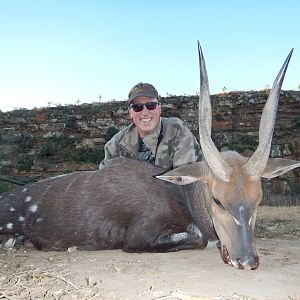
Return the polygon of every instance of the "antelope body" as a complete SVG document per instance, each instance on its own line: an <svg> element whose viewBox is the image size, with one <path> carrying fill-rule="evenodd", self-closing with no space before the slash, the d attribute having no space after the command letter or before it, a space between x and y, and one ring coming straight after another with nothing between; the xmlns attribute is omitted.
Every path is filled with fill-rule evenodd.
<svg viewBox="0 0 300 300"><path fill-rule="evenodd" d="M60 177L55 177L22 187L18 191L4 195L0 200L0 232L23 235L28 239L38 248L44 250L65 250L69 247L76 246L81 250L122 249L127 252L158 251L174 251L187 248L197 248L206 247L207 239L201 236L209 234L215 239L214 230L208 214L205 209L204 202L200 203L202 211L206 213L196 224L185 204L185 190L172 184L159 180L153 176L161 173L163 169L145 162L122 158L117 158L107 167L102 170L82 172L77 172Z"/></svg>
<svg viewBox="0 0 300 300"><path fill-rule="evenodd" d="M259 132L259 146L250 159L235 152L219 152L211 140L211 108L206 68L201 48L198 43L200 67L201 90L199 100L199 125L200 142L205 160L201 162L181 167L165 173L162 169L144 162L121 158L116 159L104 169L90 172L79 172L38 182L3 195L0 200L0 234L14 236L21 235L30 240L38 248L44 250L63 250L73 246L86 250L119 249L130 252L140 252L144 251L161 252L188 249L204 248L209 241L220 239L221 255L225 263L240 269L257 269L259 262L254 240L254 231L257 207L262 197L261 177L272 178L300 166L300 161L285 159L268 159L280 91L291 53L287 58L275 81L263 111Z"/></svg>

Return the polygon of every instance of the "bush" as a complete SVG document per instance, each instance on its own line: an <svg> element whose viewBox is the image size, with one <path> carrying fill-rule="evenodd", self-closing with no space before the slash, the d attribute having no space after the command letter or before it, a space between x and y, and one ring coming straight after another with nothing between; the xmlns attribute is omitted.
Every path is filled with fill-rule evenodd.
<svg viewBox="0 0 300 300"><path fill-rule="evenodd" d="M292 126L296 129L299 129L300 127L300 120L296 120L294 126Z"/></svg>
<svg viewBox="0 0 300 300"><path fill-rule="evenodd" d="M16 168L18 171L28 171L30 170L32 165L33 165L33 159L27 155L24 155L17 161Z"/></svg>
<svg viewBox="0 0 300 300"><path fill-rule="evenodd" d="M76 123L77 119L76 121L76 116L70 115L72 116L68 116L65 123L65 129L73 130L76 129L77 125Z"/></svg>
<svg viewBox="0 0 300 300"><path fill-rule="evenodd" d="M48 157L54 154L54 152L55 152L51 146L52 145L46 144L44 144L41 149L38 155L39 158L41 159L47 157Z"/></svg>
<svg viewBox="0 0 300 300"><path fill-rule="evenodd" d="M78 163L83 162L100 163L104 158L104 150L102 149L92 148L88 148L86 149L82 149L76 153L73 157L73 160Z"/></svg>
<svg viewBox="0 0 300 300"><path fill-rule="evenodd" d="M107 128L105 138L106 142L110 140L115 134L119 132L120 131L116 128L112 126Z"/></svg>
<svg viewBox="0 0 300 300"><path fill-rule="evenodd" d="M10 134L5 134L1 135L1 143L13 145L16 145L18 151L22 152L23 151L25 152L34 148L35 140L33 136L29 134L25 133L15 134L8 133Z"/></svg>
<svg viewBox="0 0 300 300"><path fill-rule="evenodd" d="M191 128L190 130L197 140L198 142L199 140L199 129L198 128L194 129L196 128Z"/></svg>
<svg viewBox="0 0 300 300"><path fill-rule="evenodd" d="M248 145L256 147L258 146L258 141L256 140L257 139L251 136L249 136L245 135L247 136L242 136L240 139L240 143L243 145Z"/></svg>
<svg viewBox="0 0 300 300"><path fill-rule="evenodd" d="M223 121L223 118L221 114L217 113L216 115L215 113L215 120L219 122Z"/></svg>
<svg viewBox="0 0 300 300"><path fill-rule="evenodd" d="M15 186L10 183L0 180L0 193L2 193L6 192L10 190Z"/></svg>
<svg viewBox="0 0 300 300"><path fill-rule="evenodd" d="M72 138L70 138L66 135L64 135L57 137L58 136L53 136L48 138L42 142L42 145L38 154L38 158L40 159L44 159L50 162L55 163L63 162L72 160L72 156L75 151L76 154L76 144L75 146L76 139Z"/></svg>

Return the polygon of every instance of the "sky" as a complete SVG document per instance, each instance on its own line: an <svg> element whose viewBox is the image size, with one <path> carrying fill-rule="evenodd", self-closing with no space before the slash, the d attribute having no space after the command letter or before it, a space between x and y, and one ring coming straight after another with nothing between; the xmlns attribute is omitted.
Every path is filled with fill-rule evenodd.
<svg viewBox="0 0 300 300"><path fill-rule="evenodd" d="M121 1L81 0L0 0L0 111L7 111L20 108L30 109L49 106L101 102L116 100L126 100L130 89L138 82L147 82L154 85L161 96L174 95L195 95L199 90L199 73L197 47L197 39L201 43L207 67L211 95L225 91L258 90L271 86L290 49L295 48L283 85L283 90L299 90L300 78L300 0L275 1L267 0L236 1L232 0L165 0L137 1L133 0Z"/></svg>

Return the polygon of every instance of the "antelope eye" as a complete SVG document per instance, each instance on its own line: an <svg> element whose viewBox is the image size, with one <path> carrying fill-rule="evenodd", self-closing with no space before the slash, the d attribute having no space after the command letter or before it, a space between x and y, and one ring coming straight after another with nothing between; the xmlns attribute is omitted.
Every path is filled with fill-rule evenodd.
<svg viewBox="0 0 300 300"><path fill-rule="evenodd" d="M217 205L221 208L225 210L224 206L222 204L217 198L213 197L213 200L215 203Z"/></svg>

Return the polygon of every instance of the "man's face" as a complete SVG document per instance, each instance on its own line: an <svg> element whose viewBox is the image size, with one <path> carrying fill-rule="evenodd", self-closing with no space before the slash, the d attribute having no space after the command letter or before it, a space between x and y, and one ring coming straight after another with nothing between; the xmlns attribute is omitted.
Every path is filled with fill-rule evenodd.
<svg viewBox="0 0 300 300"><path fill-rule="evenodd" d="M155 109L151 110L149 110L144 106L142 110L140 112L136 112L132 109L134 108L129 108L129 111L130 117L133 121L137 127L140 137L143 138L148 134L151 133L156 126L160 120L161 110L161 106L157 105ZM136 97L131 103L132 105L137 104L144 104L152 102L154 102L158 103L158 101L159 100L146 97Z"/></svg>

